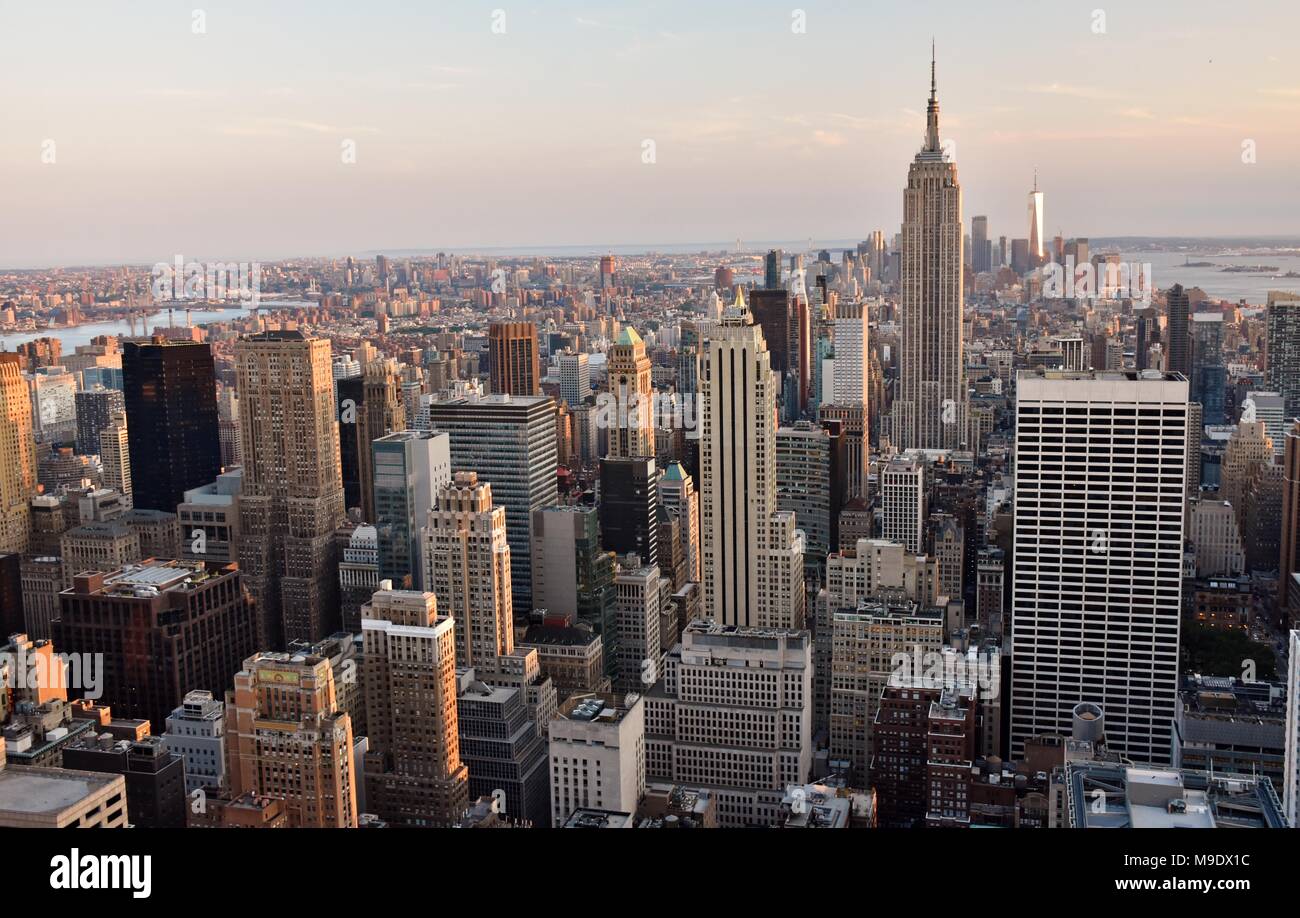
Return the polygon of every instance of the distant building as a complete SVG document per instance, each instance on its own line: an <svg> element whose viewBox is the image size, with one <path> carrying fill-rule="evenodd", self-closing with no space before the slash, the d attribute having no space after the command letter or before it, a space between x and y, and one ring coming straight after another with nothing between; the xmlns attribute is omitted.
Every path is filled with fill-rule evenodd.
<svg viewBox="0 0 1300 918"><path fill-rule="evenodd" d="M517 396L534 396L540 394L540 379L536 325L531 322L492 322L489 328L489 356L490 390L493 394Z"/></svg>

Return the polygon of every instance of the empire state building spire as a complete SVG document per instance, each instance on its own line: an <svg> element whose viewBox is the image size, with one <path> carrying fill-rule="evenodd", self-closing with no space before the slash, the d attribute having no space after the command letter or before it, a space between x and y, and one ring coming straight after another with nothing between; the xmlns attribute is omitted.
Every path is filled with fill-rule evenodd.
<svg viewBox="0 0 1300 918"><path fill-rule="evenodd" d="M935 71L935 56L934 43L932 38L931 87L927 110L927 130L925 152L941 152L941 146L939 138L938 117L939 109L937 98L937 85Z"/></svg>
<svg viewBox="0 0 1300 918"><path fill-rule="evenodd" d="M963 225L956 162L942 150L938 126L937 81L932 47L932 73L925 145L915 156L908 172L901 237L899 385L891 411L892 445L898 449L967 449L966 419L968 398L963 351Z"/></svg>

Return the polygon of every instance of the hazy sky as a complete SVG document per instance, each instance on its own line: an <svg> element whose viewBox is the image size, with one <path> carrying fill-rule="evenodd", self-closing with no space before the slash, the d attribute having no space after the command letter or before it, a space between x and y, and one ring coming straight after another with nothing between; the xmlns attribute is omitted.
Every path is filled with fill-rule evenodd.
<svg viewBox="0 0 1300 918"><path fill-rule="evenodd" d="M491 0L303 2L15 2L0 0L0 266L172 259L173 255L250 259L402 248L860 238L873 229L897 232L907 165L922 139L931 34L937 42L942 136L954 144L966 215L989 214L992 235L1026 236L1025 197L1038 167L1049 236L1300 234L1300 5L1293 0L941 2L855 0L598 2ZM1255 141L1256 163L1242 163L1246 140ZM194 34L194 8L203 10L206 33ZM342 162L345 140L355 142L355 163ZM642 162L645 140L654 140L655 163ZM805 12L806 32L795 33L795 9ZM1105 11L1104 33L1094 32L1098 7Z"/></svg>

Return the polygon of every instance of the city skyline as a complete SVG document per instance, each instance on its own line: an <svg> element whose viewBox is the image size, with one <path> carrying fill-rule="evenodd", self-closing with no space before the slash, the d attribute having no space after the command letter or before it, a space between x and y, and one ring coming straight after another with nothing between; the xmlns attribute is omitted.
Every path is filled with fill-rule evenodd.
<svg viewBox="0 0 1300 918"><path fill-rule="evenodd" d="M835 0L785 10L766 0L498 7L499 0L405 11L322 2L262 10L243 4L0 14L7 71L24 79L0 140L0 257L166 244L152 260L0 271L0 828L509 828L530 852L548 828L674 828L654 850L692 854L689 829L1015 829L996 850L1022 891L1238 890L1284 880L1274 834L1169 850L1166 837L1032 831L1089 828L1300 828L1300 237L1280 235L1300 133L1285 107L1299 92L1265 72L1297 13L1222 15L1205 5L1045 9L1006 2L881 9ZM43 832L15 845L15 888L101 888L234 892L243 906L290 879L346 896L442 877L392 856L411 836L199 833L91 845ZM932 850L865 834L846 840L885 891L935 888ZM715 879L684 863L674 874L712 892L756 885L749 871ZM40 175L6 157L40 135ZM595 860L559 860L585 897ZM489 857L511 836L458 836ZM631 876L613 844L598 872ZM631 244L633 236L732 242ZM807 862L808 841L772 866ZM231 864L233 884L200 868Z"/></svg>
<svg viewBox="0 0 1300 918"><path fill-rule="evenodd" d="M1212 26L1208 3L1107 11L1008 9L1009 17L952 8L939 29L894 10L861 11L842 4L716 4L704 11L671 2L636 11L602 3L561 3L543 10L488 5L434 12L381 10L361 16L331 3L302 14L228 4L192 11L80 9L88 40L70 34L67 50L93 82L35 59L22 42L6 46L11 72L50 71L10 104L0 164L15 179L0 198L7 219L0 240L8 266L168 261L174 253L270 258L382 250L525 248L540 245L671 245L703 240L858 237L901 222L897 192L924 133L924 114L914 100L932 33L946 74L945 128L962 164L968 214L988 214L992 235L1025 236L1023 203L1036 169L1046 198L1045 236L1286 234L1293 225L1284 196L1275 194L1300 149L1300 88L1285 66L1285 48L1260 45L1261 23L1296 20L1296 11L1275 3ZM51 27L48 11L5 10L18 35ZM727 64L736 59L788 59L770 74ZM988 54L980 40L1010 42L1017 54Z"/></svg>

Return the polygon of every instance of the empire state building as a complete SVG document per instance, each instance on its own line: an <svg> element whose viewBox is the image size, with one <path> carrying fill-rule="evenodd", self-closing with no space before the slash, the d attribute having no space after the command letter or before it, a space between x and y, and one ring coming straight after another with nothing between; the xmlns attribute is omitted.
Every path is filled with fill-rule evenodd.
<svg viewBox="0 0 1300 918"><path fill-rule="evenodd" d="M902 225L900 310L901 314L900 388L891 411L893 443L897 449L959 449L965 442L967 395L963 349L963 241L962 200L955 162L944 152L940 143L934 57L932 53L931 82L925 142L909 168Z"/></svg>

